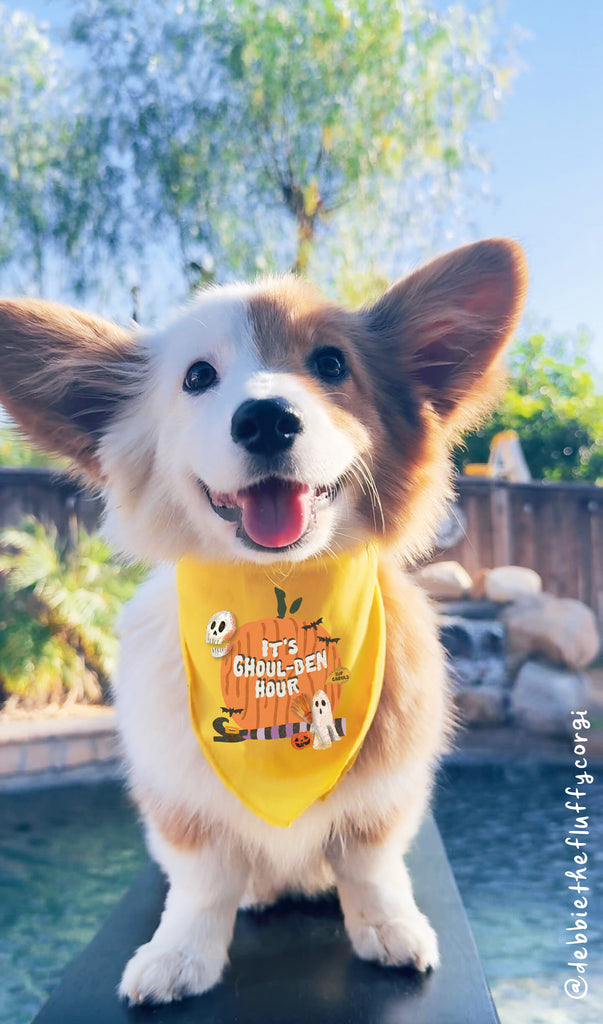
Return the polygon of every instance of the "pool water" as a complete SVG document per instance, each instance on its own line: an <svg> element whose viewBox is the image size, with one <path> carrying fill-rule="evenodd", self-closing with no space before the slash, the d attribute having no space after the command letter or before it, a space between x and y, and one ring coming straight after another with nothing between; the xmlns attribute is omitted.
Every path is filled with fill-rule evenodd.
<svg viewBox="0 0 603 1024"><path fill-rule="evenodd" d="M90 785L0 796L0 1024L27 1024L55 986L65 965L87 944L146 859L141 830L133 809L118 784Z"/></svg>
<svg viewBox="0 0 603 1024"><path fill-rule="evenodd" d="M587 804L590 834L587 838L588 910L588 994L581 1000L570 999L562 989L567 978L576 975L569 967L566 942L573 934L564 930L572 923L573 897L565 886L575 883L565 877L565 870L574 871L573 851L564 841L577 816L565 809L565 787L576 788L570 768L513 766L452 766L441 770L435 810L437 819L502 1024L601 1024L603 1017L603 784L599 774L581 802Z"/></svg>
<svg viewBox="0 0 603 1024"><path fill-rule="evenodd" d="M503 1024L599 1024L603 1017L603 962L601 890L603 881L603 787L595 781L588 794L589 834L588 840L589 930L589 991L585 999L576 1002L565 995L562 984L572 973L566 965L566 931L572 908L564 872L572 869L571 855L563 842L574 816L564 808L564 788L573 784L570 769L450 765L442 770L434 809L478 946L482 962ZM140 827L133 809L117 784L106 784L0 796L0 1024L26 1024L56 984L66 963L88 942L146 858Z"/></svg>

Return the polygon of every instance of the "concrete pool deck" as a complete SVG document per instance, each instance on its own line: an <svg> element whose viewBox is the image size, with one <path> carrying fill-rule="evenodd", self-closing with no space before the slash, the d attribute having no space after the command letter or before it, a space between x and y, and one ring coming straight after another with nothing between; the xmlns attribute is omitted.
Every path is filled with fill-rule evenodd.
<svg viewBox="0 0 603 1024"><path fill-rule="evenodd" d="M96 782L121 778L122 770L115 712L111 707L77 706L70 710L51 710L35 715L0 718L0 792L50 787L69 783ZM519 764L533 763L570 764L572 759L572 744L570 738L545 736L506 725L499 727L465 728L457 732L454 749L446 758L447 762L470 764L498 763ZM592 727L588 736L588 764L603 766L603 727ZM599 700L594 701L591 714L598 726L603 721Z"/></svg>

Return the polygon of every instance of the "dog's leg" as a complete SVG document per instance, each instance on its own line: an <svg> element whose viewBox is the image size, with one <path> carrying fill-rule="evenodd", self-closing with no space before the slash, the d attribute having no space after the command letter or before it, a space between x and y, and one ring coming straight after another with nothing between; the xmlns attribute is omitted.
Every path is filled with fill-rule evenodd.
<svg viewBox="0 0 603 1024"><path fill-rule="evenodd" d="M119 995L133 1004L146 1002L165 1003L190 995L198 995L212 987L219 981L226 962L237 910L248 876L248 863L238 851L209 843L199 850L179 850L155 833L149 836L151 850L169 877L169 890L160 923L151 941L140 947L126 966L119 989Z"/></svg>
<svg viewBox="0 0 603 1024"><path fill-rule="evenodd" d="M246 889L240 905L241 910L261 910L276 903L280 899L287 896L299 897L300 895L315 898L333 890L335 883L332 869L322 852L314 858L305 860L302 868L296 873L289 871L285 875L276 875L274 864L260 857L253 861Z"/></svg>
<svg viewBox="0 0 603 1024"><path fill-rule="evenodd" d="M439 960L437 937L427 918L419 910L414 900L410 879L402 858L400 836L395 834L379 845L362 844L355 841L335 842L329 850L329 856L336 875L338 892L348 934L357 955L363 959L378 961L385 965L411 965L421 972L438 966Z"/></svg>
<svg viewBox="0 0 603 1024"><path fill-rule="evenodd" d="M253 875L249 877L248 883L240 903L240 910L262 910L275 904L284 894L284 889L273 885L269 882Z"/></svg>

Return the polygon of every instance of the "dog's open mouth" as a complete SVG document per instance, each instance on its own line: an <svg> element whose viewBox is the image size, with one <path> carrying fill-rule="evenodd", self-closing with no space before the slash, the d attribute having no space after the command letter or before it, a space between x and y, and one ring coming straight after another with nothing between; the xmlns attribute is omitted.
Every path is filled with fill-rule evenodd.
<svg viewBox="0 0 603 1024"><path fill-rule="evenodd" d="M311 529L315 522L318 510L333 501L339 489L339 483L313 489L306 484L276 477L269 477L249 487L234 493L220 493L203 486L213 510L222 518L238 524L237 536L252 546L263 549L282 550L300 542Z"/></svg>

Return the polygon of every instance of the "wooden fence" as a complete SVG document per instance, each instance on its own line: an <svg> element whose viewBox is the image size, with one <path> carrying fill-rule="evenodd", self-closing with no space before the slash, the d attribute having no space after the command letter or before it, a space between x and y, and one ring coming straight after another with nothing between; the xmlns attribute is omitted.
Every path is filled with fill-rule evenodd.
<svg viewBox="0 0 603 1024"><path fill-rule="evenodd" d="M538 481L525 484L514 484L486 479L460 477L457 482L458 502L465 521L465 536L453 547L439 556L437 560L457 559L472 575L479 569L511 564L530 567L541 575L545 590L559 596L577 598L592 607L603 625L603 488L586 484Z"/></svg>
<svg viewBox="0 0 603 1024"><path fill-rule="evenodd" d="M485 479L459 477L457 487L460 507L466 522L466 534L460 542L438 557L442 559L456 559L472 574L481 568L507 564L525 565L534 569L542 576L545 589L560 596L575 597L591 606L603 625L603 488L573 483L533 482L529 484L513 484ZM74 481L43 468L18 468L0 467L0 526L17 525L26 514L32 514L46 522L55 523L62 537L67 537L79 524L92 529L98 524L101 508L100 501L81 489Z"/></svg>
<svg viewBox="0 0 603 1024"><path fill-rule="evenodd" d="M66 539L75 532L80 525L92 531L98 524L101 510L101 502L87 492L73 480L66 476L52 472L45 468L29 467L19 468L1 466L0 471L0 527L19 526L25 516L32 515L48 525L55 524L60 536Z"/></svg>

